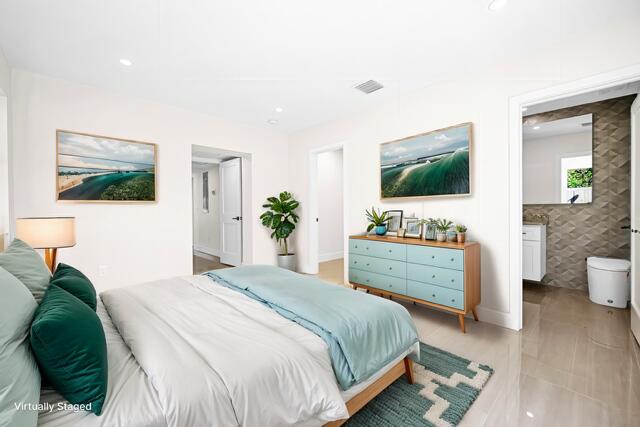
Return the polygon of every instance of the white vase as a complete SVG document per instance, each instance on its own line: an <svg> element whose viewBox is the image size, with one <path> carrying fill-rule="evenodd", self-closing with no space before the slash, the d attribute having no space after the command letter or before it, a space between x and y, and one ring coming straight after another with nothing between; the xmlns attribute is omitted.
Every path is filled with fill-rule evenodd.
<svg viewBox="0 0 640 427"><path fill-rule="evenodd" d="M444 242L447 240L447 236L446 233L437 232L436 237L437 241L440 242Z"/></svg>

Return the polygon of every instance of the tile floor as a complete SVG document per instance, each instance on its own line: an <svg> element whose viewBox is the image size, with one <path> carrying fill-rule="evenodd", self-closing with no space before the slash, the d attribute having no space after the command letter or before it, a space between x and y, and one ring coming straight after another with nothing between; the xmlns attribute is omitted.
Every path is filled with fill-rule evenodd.
<svg viewBox="0 0 640 427"><path fill-rule="evenodd" d="M423 341L440 348L493 367L495 373L460 425L497 427L506 426L640 426L640 348L629 331L629 310L613 309L591 303L584 292L539 285L525 285L524 300L524 330L517 332L482 322L467 321L467 334L461 334L455 316L417 305L403 303L411 313ZM343 284L342 264L339 260L321 264L319 277L331 282Z"/></svg>
<svg viewBox="0 0 640 427"><path fill-rule="evenodd" d="M199 274L211 270L225 268L229 267L228 265L220 263L220 258L214 256L212 260L202 257L193 254L193 274Z"/></svg>

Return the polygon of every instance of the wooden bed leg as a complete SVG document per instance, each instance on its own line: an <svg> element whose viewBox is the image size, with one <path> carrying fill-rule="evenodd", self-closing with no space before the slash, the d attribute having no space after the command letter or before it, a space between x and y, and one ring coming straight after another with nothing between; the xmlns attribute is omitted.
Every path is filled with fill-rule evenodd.
<svg viewBox="0 0 640 427"><path fill-rule="evenodd" d="M476 312L476 308L474 308L476 307L472 308L472 313L475 321L478 321L479 320Z"/></svg>
<svg viewBox="0 0 640 427"><path fill-rule="evenodd" d="M461 330L464 333L466 333L465 326L465 316L462 314L458 314L458 318Z"/></svg>
<svg viewBox="0 0 640 427"><path fill-rule="evenodd" d="M410 385L414 383L414 374L412 368L412 363L413 363L411 359L407 357L404 358L405 373L407 381Z"/></svg>

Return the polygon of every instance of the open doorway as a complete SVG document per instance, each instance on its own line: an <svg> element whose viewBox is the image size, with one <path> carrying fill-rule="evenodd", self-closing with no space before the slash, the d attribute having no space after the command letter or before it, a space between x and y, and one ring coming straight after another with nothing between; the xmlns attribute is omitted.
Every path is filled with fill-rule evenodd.
<svg viewBox="0 0 640 427"><path fill-rule="evenodd" d="M191 163L192 181L193 273L197 274L211 270L240 265L248 262L251 243L243 226L248 215L245 215L245 206L249 206L249 176L250 155L208 147L193 146Z"/></svg>
<svg viewBox="0 0 640 427"><path fill-rule="evenodd" d="M334 283L344 284L344 182L343 151L342 146L332 146L311 153L311 204L311 231L310 248L312 265L319 278Z"/></svg>

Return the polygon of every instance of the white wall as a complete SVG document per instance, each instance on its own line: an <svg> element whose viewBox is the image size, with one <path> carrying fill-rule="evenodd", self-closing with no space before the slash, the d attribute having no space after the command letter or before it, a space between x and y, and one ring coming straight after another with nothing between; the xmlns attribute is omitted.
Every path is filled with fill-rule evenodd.
<svg viewBox="0 0 640 427"><path fill-rule="evenodd" d="M364 210L374 205L384 209L401 208L408 214L413 212L422 217L446 217L469 226L469 238L482 244L482 302L478 312L482 320L509 325L510 300L509 277L509 170L508 121L510 97L534 90L640 62L640 52L637 42L640 38L640 26L620 23L605 34L574 36L570 35L551 46L529 46L523 50L523 56L487 69L474 69L467 78L435 84L420 91L403 95L376 108L296 133L290 137L290 186L301 202L302 212L308 201L308 160L310 151L323 146L344 143L345 201L348 214L345 225L345 236L365 231ZM379 195L379 143L457 124L472 121L474 136L471 167L471 197L441 198L389 203L381 201ZM303 223L298 227L297 246L301 271L311 271L307 249L307 226ZM308 219L303 211L303 222Z"/></svg>
<svg viewBox="0 0 640 427"><path fill-rule="evenodd" d="M74 248L59 250L59 260L73 265L88 274L99 290L167 277L192 273L192 259L191 144L252 153L252 212L259 212L261 204L268 196L278 193L287 187L287 138L280 133L222 120L209 116L22 71L14 71L12 80L14 139L13 164L15 217L32 216L69 215L77 218L77 244ZM55 132L57 128L158 143L158 203L143 205L107 204L63 204L55 202ZM275 263L275 245L257 219L248 225L253 237L253 261L257 263ZM98 273L100 264L108 266L108 272L101 278Z"/></svg>
<svg viewBox="0 0 640 427"><path fill-rule="evenodd" d="M207 167L194 167L193 170L194 195L193 200L194 204L193 215L193 220L194 250L215 256L219 256L220 243L219 200L219 165L210 165ZM208 171L209 201L209 208L207 212L203 212L203 206L202 187L203 183L202 174ZM211 193L215 190L215 194Z"/></svg>
<svg viewBox="0 0 640 427"><path fill-rule="evenodd" d="M342 150L335 150L318 154L318 184L319 252L319 262L343 258L344 212L343 207L343 161Z"/></svg>
<svg viewBox="0 0 640 427"><path fill-rule="evenodd" d="M523 159L523 204L562 203L561 190L561 170L560 159L568 155L592 153L592 132L590 131L531 139L524 139L522 155Z"/></svg>
<svg viewBox="0 0 640 427"><path fill-rule="evenodd" d="M9 161L10 121L9 116L11 84L11 70L2 50L0 48L0 252L5 247L5 240L8 236L10 225L11 204L10 191L10 166Z"/></svg>

